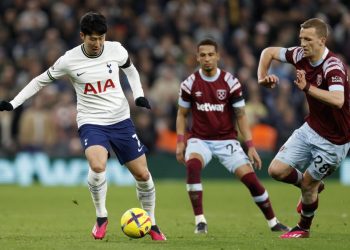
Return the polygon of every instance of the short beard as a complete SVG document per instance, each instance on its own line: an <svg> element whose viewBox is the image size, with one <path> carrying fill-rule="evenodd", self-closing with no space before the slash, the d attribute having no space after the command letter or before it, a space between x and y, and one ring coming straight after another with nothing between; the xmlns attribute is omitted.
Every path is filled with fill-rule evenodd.
<svg viewBox="0 0 350 250"><path fill-rule="evenodd" d="M214 69L212 68L203 68L204 71L208 73L209 73Z"/></svg>

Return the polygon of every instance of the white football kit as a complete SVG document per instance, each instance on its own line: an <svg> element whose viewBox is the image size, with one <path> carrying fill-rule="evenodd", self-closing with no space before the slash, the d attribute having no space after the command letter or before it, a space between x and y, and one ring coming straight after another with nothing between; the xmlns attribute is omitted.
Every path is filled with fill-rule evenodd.
<svg viewBox="0 0 350 250"><path fill-rule="evenodd" d="M77 97L77 122L79 127L85 124L110 125L124 120L130 117L130 112L129 105L122 89L119 77L119 66L123 66L127 61L128 57L128 53L124 47L118 42L105 41L101 53L96 56L89 56L85 50L83 44L76 47L68 51L55 62L53 66L43 73L35 78L10 102L15 109L17 107L36 93L43 87L49 84L53 81L64 76L68 76L75 89ZM127 75L133 93L134 99L144 95L138 72L132 64L123 70Z"/></svg>

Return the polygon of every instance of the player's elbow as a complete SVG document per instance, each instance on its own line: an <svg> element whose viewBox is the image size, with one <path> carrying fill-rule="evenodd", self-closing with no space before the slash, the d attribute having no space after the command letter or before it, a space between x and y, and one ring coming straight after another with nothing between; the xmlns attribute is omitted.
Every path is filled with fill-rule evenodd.
<svg viewBox="0 0 350 250"><path fill-rule="evenodd" d="M333 106L338 109L341 109L343 107L344 103L344 97L342 96L338 96L338 97L334 99Z"/></svg>
<svg viewBox="0 0 350 250"><path fill-rule="evenodd" d="M328 95L328 101L325 102L332 107L337 109L341 109L343 106L345 102L345 95L343 91L330 91L330 95Z"/></svg>
<svg viewBox="0 0 350 250"><path fill-rule="evenodd" d="M261 55L265 57L270 60L275 59L279 59L279 52L280 48L278 47L268 47L263 50Z"/></svg>
<svg viewBox="0 0 350 250"><path fill-rule="evenodd" d="M341 109L342 108L344 104L344 100L342 101L337 101L334 103L334 107L338 109Z"/></svg>

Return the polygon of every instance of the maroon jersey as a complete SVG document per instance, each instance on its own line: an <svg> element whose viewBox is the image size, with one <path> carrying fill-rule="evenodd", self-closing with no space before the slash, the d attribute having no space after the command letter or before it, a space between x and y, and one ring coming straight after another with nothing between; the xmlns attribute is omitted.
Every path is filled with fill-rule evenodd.
<svg viewBox="0 0 350 250"><path fill-rule="evenodd" d="M204 80L198 70L181 83L179 105L187 108L191 108L192 116L192 126L190 132L190 138L194 137L205 140L218 140L237 139L237 132L234 123L234 118L233 105L243 106L244 104L240 82L229 73L222 70L218 70L219 75L212 81L209 79Z"/></svg>
<svg viewBox="0 0 350 250"><path fill-rule="evenodd" d="M311 85L320 89L329 91L336 90L344 90L344 104L341 109L332 107L309 95L306 95L309 108L309 113L306 117L306 121L319 135L333 143L339 145L344 144L350 141L350 119L349 86L348 77L345 65L341 61L335 54L326 49L322 58L316 65L311 65L308 59L303 57L303 49L300 47L287 48L285 55L286 61L294 65L297 69L306 71L306 81L311 83Z"/></svg>

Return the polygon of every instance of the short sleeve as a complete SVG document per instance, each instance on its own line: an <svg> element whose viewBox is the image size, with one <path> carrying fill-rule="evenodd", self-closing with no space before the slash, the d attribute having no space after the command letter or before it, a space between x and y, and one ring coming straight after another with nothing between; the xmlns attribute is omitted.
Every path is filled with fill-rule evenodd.
<svg viewBox="0 0 350 250"><path fill-rule="evenodd" d="M287 62L292 64L295 65L300 61L302 60L304 56L304 52L302 48L300 47L291 47L280 51L280 57L281 61ZM283 51L284 53L284 58L283 55Z"/></svg>
<svg viewBox="0 0 350 250"><path fill-rule="evenodd" d="M229 95L230 101L233 107L241 107L245 105L245 104L242 91L242 86L239 80L230 73L228 72L226 72L224 79L227 83L229 88Z"/></svg>
<svg viewBox="0 0 350 250"><path fill-rule="evenodd" d="M193 73L192 75L188 77L185 81L182 82L180 86L179 97L179 105L186 108L189 108L191 104L192 97L191 96L192 87L195 79L195 75Z"/></svg>
<svg viewBox="0 0 350 250"><path fill-rule="evenodd" d="M324 77L326 80L328 87L330 91L344 91L344 86L347 82L346 70L343 63L342 64L341 60L335 57L330 57L324 62L323 67Z"/></svg>

